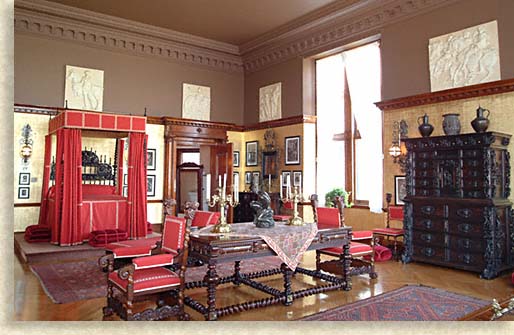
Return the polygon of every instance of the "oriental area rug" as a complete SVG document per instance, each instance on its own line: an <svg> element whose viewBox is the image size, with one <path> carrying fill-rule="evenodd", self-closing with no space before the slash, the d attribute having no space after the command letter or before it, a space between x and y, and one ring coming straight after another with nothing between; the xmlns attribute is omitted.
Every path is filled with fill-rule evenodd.
<svg viewBox="0 0 514 335"><path fill-rule="evenodd" d="M414 285L408 285L398 289L388 292L366 299L308 316L298 321L449 321L456 320L478 309L490 304L491 302L431 287Z"/></svg>
<svg viewBox="0 0 514 335"><path fill-rule="evenodd" d="M39 280L45 292L54 303L68 303L76 301L97 298L106 296L107 284L106 274L100 268L96 260L89 260L85 261L61 263L35 264L30 266L31 270ZM246 260L241 263L241 273L250 273L279 267L282 262L278 257L271 256L252 260ZM205 264L204 266L189 268L186 272L186 282L202 281L207 271ZM229 276L233 274L233 263L223 263L217 265L216 270L220 277Z"/></svg>

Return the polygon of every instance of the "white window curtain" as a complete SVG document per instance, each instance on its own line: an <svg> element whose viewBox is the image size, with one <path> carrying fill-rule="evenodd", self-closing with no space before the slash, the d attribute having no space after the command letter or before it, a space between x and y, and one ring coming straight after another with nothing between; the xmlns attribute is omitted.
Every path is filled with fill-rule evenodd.
<svg viewBox="0 0 514 335"><path fill-rule="evenodd" d="M339 54L321 59L316 62L316 81L317 95L316 99L317 115L317 191L320 203L323 204L325 195L334 188L345 188L345 179L344 168L345 164L344 151L344 141L334 141L333 136L344 132L344 77L335 74L344 72L344 67L342 59Z"/></svg>
<svg viewBox="0 0 514 335"><path fill-rule="evenodd" d="M351 99L351 107L362 139L356 141L356 192L355 197L359 199L368 199L371 212L381 213L383 204L383 167L382 122L382 112L373 104L381 100L381 64L379 43L375 42L367 45L343 52L342 57L346 70L348 83Z"/></svg>

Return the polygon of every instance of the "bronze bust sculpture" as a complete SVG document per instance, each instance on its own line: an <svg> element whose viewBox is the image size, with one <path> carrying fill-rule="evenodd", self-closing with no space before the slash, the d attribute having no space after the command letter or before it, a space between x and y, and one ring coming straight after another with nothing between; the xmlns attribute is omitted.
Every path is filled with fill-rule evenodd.
<svg viewBox="0 0 514 335"><path fill-rule="evenodd" d="M270 207L271 199L268 193L263 191L258 191L258 197L259 199L255 201L255 200L250 203L250 207L255 211L254 220L254 224L259 228L270 228L275 225L275 221L273 220L273 216L274 212Z"/></svg>

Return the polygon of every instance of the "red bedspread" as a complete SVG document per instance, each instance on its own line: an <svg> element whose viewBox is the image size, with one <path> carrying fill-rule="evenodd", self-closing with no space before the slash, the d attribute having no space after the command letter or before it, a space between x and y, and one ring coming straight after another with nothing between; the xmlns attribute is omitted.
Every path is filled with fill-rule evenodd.
<svg viewBox="0 0 514 335"><path fill-rule="evenodd" d="M87 242L90 231L110 229L120 229L128 231L128 215L127 198L114 194L115 188L111 186L97 185L87 185L83 190L83 201L81 217L81 223L83 240ZM52 215L54 208L54 203L53 192L49 192L49 204L48 209L47 224L50 225L50 215Z"/></svg>

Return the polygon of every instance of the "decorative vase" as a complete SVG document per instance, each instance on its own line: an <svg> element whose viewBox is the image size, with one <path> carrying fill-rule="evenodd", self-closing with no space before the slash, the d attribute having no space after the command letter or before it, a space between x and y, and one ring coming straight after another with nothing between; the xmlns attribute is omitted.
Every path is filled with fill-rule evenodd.
<svg viewBox="0 0 514 335"><path fill-rule="evenodd" d="M446 135L456 135L460 134L461 127L459 119L459 114L455 113L450 113L448 114L444 114L443 117L443 130Z"/></svg>
<svg viewBox="0 0 514 335"><path fill-rule="evenodd" d="M435 129L434 128L431 124L427 123L429 122L429 118L427 114L423 115L425 116L421 116L418 118L418 122L419 128L418 126L419 131L423 138L424 137L429 137L433 131ZM421 124L420 122L421 119Z"/></svg>
<svg viewBox="0 0 514 335"><path fill-rule="evenodd" d="M479 107L476 111L477 117L473 120L472 120L471 124L474 130L478 133L485 132L489 125L489 120L488 118L490 114L490 111L479 106ZM484 112L487 112L487 116L485 118L484 116Z"/></svg>

